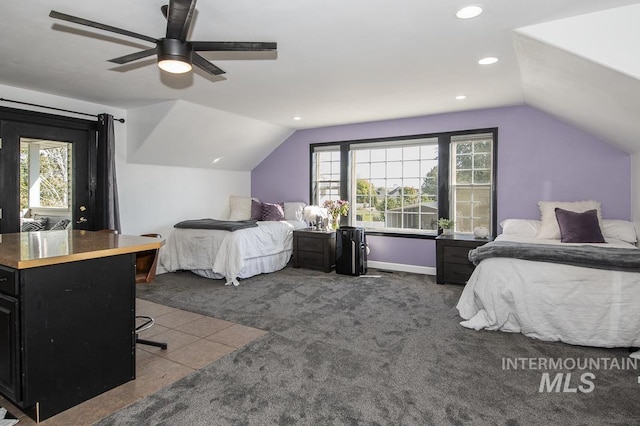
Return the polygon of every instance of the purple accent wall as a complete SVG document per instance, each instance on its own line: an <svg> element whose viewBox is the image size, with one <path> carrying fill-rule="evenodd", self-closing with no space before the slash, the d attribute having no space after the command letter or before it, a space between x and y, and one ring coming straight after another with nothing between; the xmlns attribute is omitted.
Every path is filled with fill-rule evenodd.
<svg viewBox="0 0 640 426"><path fill-rule="evenodd" d="M601 201L603 218L629 220L631 215L631 157L622 151L566 124L543 112L528 106L516 106L373 122L296 131L253 170L251 176L252 196L268 202L293 201L309 201L309 145L313 143L363 139L494 127L498 127L498 222L508 218L539 218L537 202L541 200L573 201L590 199ZM371 251L369 259L376 261L435 267L435 242L431 240L375 236L369 236L368 240Z"/></svg>

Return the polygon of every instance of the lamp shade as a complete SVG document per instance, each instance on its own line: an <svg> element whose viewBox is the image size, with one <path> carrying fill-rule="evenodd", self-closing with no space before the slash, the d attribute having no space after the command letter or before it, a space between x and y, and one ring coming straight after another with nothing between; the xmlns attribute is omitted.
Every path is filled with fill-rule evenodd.
<svg viewBox="0 0 640 426"><path fill-rule="evenodd" d="M165 38L160 40L157 45L158 59L158 66L163 70L171 73L178 74L191 71L192 67L192 50L186 41L185 42L175 39L169 39Z"/></svg>

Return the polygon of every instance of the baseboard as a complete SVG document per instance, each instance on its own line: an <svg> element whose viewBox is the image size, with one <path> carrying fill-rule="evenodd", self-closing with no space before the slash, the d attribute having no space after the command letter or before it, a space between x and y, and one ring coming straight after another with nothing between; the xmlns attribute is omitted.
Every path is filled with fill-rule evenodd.
<svg viewBox="0 0 640 426"><path fill-rule="evenodd" d="M432 267L428 267L405 264L391 263L387 262L373 261L367 261L367 266L371 268L375 268L383 270L397 271L406 272L429 275L436 275L436 268Z"/></svg>
<svg viewBox="0 0 640 426"><path fill-rule="evenodd" d="M391 263L387 262L371 261L367 261L367 266L373 268L384 270L407 272L420 274L431 275L436 276L436 268L432 267L427 267L405 264ZM160 275L168 272L159 265L156 274Z"/></svg>

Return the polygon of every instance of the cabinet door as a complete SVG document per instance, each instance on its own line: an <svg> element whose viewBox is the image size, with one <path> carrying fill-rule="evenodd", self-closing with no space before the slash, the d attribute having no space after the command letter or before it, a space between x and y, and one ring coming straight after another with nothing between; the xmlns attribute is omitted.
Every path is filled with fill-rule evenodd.
<svg viewBox="0 0 640 426"><path fill-rule="evenodd" d="M0 392L13 401L19 400L18 342L18 304L17 300L11 297L0 294Z"/></svg>
<svg viewBox="0 0 640 426"><path fill-rule="evenodd" d="M22 404L29 412L38 402L40 419L45 419L135 378L135 253L118 255L25 269L20 272L21 286L20 311L21 340L25 346L21 354L22 366Z"/></svg>

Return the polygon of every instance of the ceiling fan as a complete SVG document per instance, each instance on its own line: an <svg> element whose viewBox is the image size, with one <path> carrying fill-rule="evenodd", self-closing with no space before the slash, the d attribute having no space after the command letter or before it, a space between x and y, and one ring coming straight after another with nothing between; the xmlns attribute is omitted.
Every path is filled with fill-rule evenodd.
<svg viewBox="0 0 640 426"><path fill-rule="evenodd" d="M234 42L212 41L186 41L195 9L196 0L170 0L169 5L162 6L161 10L167 20L166 36L162 38L156 38L62 13L52 10L49 15L52 18L70 22L112 32L150 42L156 44L153 48L108 60L117 64L124 64L157 54L158 66L165 71L178 74L190 71L194 65L213 75L225 74L224 71L197 53L199 51L271 51L277 49L277 42Z"/></svg>

